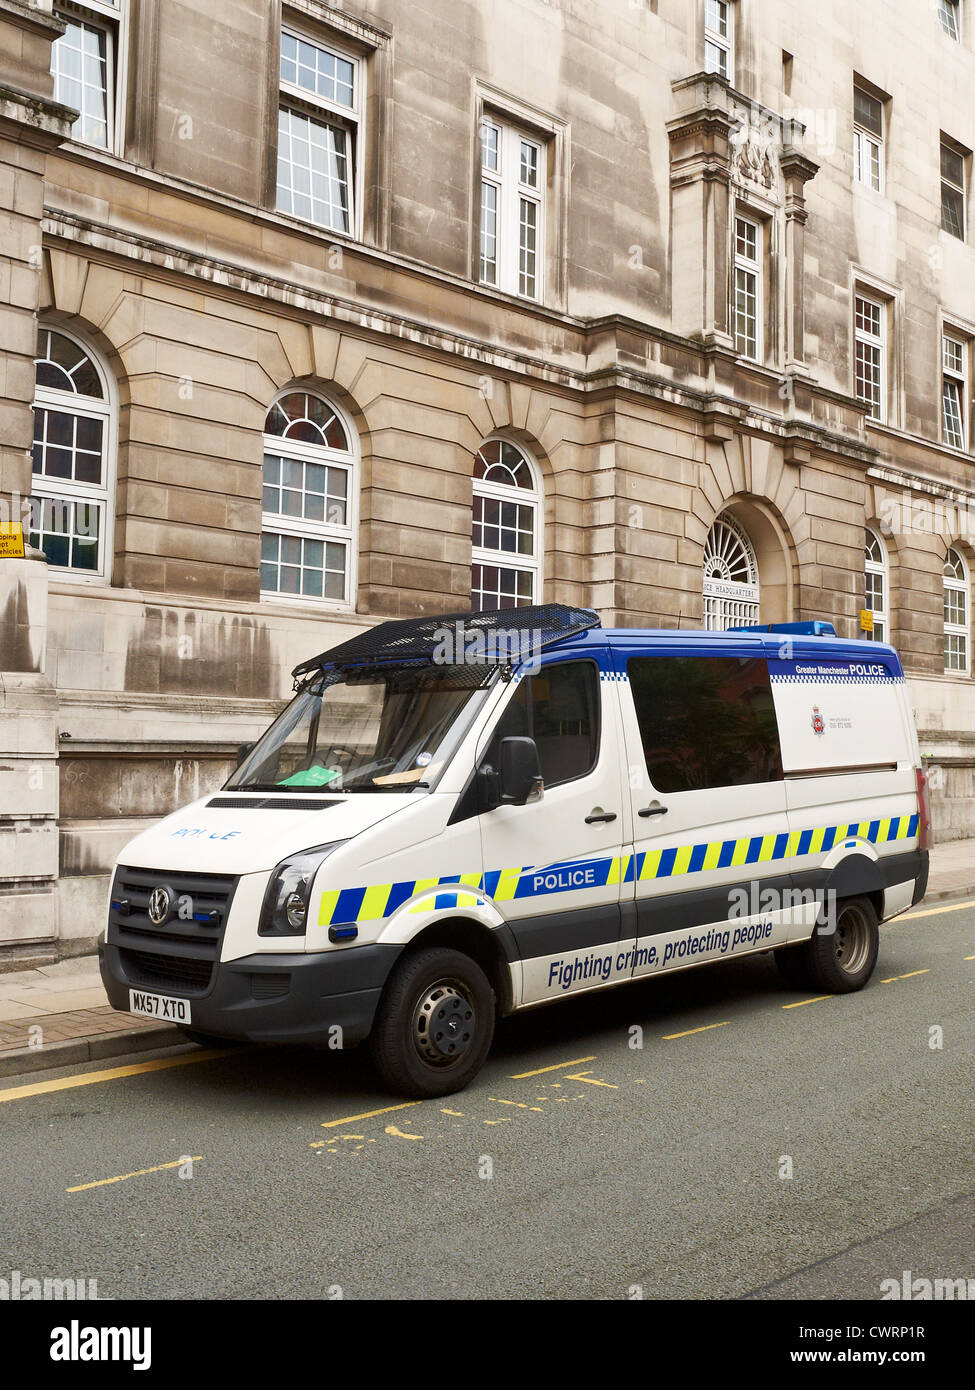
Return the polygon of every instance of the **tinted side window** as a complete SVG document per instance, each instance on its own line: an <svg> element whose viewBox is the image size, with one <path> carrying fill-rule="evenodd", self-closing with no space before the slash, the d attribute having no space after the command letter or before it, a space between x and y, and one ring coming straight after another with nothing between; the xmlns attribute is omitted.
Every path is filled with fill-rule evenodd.
<svg viewBox="0 0 975 1390"><path fill-rule="evenodd" d="M778 732L767 664L764 658L698 657L650 657L629 659L627 669L649 775L654 787L662 793L752 784L781 780L783 774Z"/></svg>
<svg viewBox="0 0 975 1390"><path fill-rule="evenodd" d="M499 722L485 761L497 768L499 741L504 737L520 735L535 738L545 787L551 787L584 775L594 767L598 752L599 728L599 685L596 666L590 661L556 663L521 681Z"/></svg>

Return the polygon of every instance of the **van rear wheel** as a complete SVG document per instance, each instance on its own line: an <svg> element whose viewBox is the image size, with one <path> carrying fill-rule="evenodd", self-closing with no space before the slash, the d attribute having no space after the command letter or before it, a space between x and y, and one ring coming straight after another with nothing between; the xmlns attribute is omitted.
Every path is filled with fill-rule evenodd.
<svg viewBox="0 0 975 1390"><path fill-rule="evenodd" d="M874 971L879 947L879 928L877 912L872 902L866 896L843 900L837 904L835 930L831 932L816 929L807 941L775 951L776 962L787 983L799 989L819 989L832 993L854 992L864 987Z"/></svg>
<svg viewBox="0 0 975 1390"><path fill-rule="evenodd" d="M432 948L405 955L395 966L381 998L370 1038L370 1048L376 1068L385 1083L396 1093L412 1097L427 1098L451 1094L465 1087L478 1072L490 1050L495 1026L495 995L488 978L473 959L456 950Z"/></svg>

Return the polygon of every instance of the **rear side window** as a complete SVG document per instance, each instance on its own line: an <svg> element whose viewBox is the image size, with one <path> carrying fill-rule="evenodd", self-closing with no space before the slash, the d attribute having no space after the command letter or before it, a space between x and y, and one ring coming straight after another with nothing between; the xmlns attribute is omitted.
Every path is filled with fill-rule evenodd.
<svg viewBox="0 0 975 1390"><path fill-rule="evenodd" d="M599 690L597 670L590 660L554 664L521 681L499 722L486 759L496 768L500 739L510 736L529 736L536 741L545 788L549 788L585 775L596 765L599 739Z"/></svg>
<svg viewBox="0 0 975 1390"><path fill-rule="evenodd" d="M626 665L649 775L654 788L663 793L763 783L782 780L782 759L767 662L762 658L706 657L664 657L631 658Z"/></svg>

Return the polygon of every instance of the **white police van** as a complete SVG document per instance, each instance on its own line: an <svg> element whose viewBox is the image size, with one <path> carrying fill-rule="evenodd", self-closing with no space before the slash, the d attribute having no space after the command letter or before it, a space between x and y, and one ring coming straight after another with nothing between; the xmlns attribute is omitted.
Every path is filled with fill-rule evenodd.
<svg viewBox="0 0 975 1390"><path fill-rule="evenodd" d="M242 760L225 787L161 821L127 845L115 870L100 963L114 1007L177 1021L192 1038L352 1045L368 1037L383 1080L401 1094L433 1097L461 1089L489 1054L496 1017L576 994L752 952L773 949L790 984L820 991L852 992L868 982L878 953L878 924L922 899L927 881L929 824L924 782L901 663L889 645L840 640L822 623L723 632L603 630L594 612L551 606L385 623L295 669L296 696Z"/></svg>

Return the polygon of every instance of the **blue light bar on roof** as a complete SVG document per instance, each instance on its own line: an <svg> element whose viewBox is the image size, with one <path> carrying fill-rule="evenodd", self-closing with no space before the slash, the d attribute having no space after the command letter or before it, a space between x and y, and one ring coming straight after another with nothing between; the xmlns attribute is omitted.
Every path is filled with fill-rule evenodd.
<svg viewBox="0 0 975 1390"><path fill-rule="evenodd" d="M804 622L767 624L732 627L727 631L742 633L754 633L763 632L801 636L836 637L836 632L833 624L818 620Z"/></svg>

